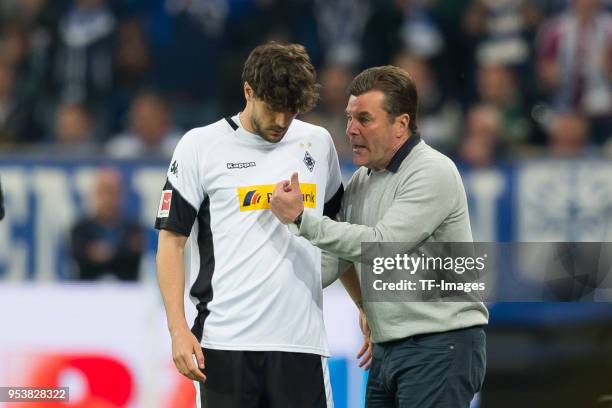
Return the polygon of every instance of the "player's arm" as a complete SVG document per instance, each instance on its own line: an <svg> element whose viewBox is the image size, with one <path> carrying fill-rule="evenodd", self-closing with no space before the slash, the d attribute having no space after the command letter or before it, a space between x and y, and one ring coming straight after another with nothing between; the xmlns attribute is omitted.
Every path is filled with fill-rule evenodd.
<svg viewBox="0 0 612 408"><path fill-rule="evenodd" d="M165 308L168 327L172 340L172 353L174 362L179 372L192 380L205 381L205 377L201 370L204 366L204 356L199 342L190 330L186 321L183 301L185 285L183 256L187 237L175 232L161 229L159 234L157 258L157 277ZM192 355L196 356L199 368L195 365Z"/></svg>
<svg viewBox="0 0 612 408"><path fill-rule="evenodd" d="M158 243L157 266L158 281L164 302L172 344L173 359L178 371L190 379L204 381L205 377L201 370L204 368L204 357L199 340L192 334L185 319L184 304L185 275L183 258L185 245L197 217L198 210L204 199L205 190L200 171L205 159L201 157L197 142L201 136L194 130L185 134L178 143L166 174L167 178L162 193L155 225L156 229L160 230ZM197 364L193 362L195 354Z"/></svg>

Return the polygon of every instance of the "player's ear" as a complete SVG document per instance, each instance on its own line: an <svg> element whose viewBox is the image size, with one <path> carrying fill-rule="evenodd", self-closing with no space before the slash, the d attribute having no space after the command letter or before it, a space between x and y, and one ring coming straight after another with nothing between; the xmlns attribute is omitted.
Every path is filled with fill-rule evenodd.
<svg viewBox="0 0 612 408"><path fill-rule="evenodd" d="M245 81L243 87L245 99L249 102L253 99L254 95L253 89L251 87L248 83L248 82Z"/></svg>

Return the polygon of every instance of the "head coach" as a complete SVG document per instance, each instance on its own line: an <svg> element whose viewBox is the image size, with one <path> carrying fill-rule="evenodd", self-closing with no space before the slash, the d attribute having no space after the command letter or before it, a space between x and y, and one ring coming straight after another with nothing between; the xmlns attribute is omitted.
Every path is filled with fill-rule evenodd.
<svg viewBox="0 0 612 408"><path fill-rule="evenodd" d="M373 357L366 392L366 407L417 407L422 408L467 407L484 380L485 366L485 335L483 327L488 321L488 312L483 302L361 302L358 281L362 272L361 253L363 242L396 242L411 243L434 242L471 242L472 237L465 191L457 168L450 159L426 144L418 134L417 119L418 98L415 84L406 72L392 65L366 69L354 79L349 89L350 95L346 109L347 121L346 133L351 143L353 163L361 167L353 174L344 194L340 211L335 220L304 210L297 174L293 174L291 184L287 181L278 183L271 201L271 207L276 216L295 233L336 258L336 268L323 267L324 285L328 285L339 276L353 299L363 310L371 331Z"/></svg>

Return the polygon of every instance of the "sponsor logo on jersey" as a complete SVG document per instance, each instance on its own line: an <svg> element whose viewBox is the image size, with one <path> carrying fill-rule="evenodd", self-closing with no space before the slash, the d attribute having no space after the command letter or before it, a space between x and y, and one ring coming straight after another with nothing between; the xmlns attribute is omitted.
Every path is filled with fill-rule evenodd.
<svg viewBox="0 0 612 408"><path fill-rule="evenodd" d="M260 203L261 199L261 193L256 190L251 190L249 191L248 191L244 198L242 206L245 207L252 205L254 205Z"/></svg>
<svg viewBox="0 0 612 408"><path fill-rule="evenodd" d="M164 218L168 217L171 205L172 191L173 190L163 190L162 193L159 205L157 217L160 218Z"/></svg>
<svg viewBox="0 0 612 408"><path fill-rule="evenodd" d="M238 163L226 163L227 167L227 169L242 169L256 166L256 163L254 162L242 162Z"/></svg>
<svg viewBox="0 0 612 408"><path fill-rule="evenodd" d="M247 211L262 210L270 209L270 200L275 187L274 183L269 185L260 185L240 187L237 188L237 193L239 208L241 212ZM300 188L302 192L303 200L305 208L316 208L316 184L308 183L300 183Z"/></svg>

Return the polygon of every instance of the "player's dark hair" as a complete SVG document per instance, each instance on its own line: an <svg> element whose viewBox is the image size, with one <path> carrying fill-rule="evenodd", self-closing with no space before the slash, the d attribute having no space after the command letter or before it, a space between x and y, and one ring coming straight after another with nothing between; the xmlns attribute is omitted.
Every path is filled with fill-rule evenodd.
<svg viewBox="0 0 612 408"><path fill-rule="evenodd" d="M384 95L383 109L393 118L405 113L410 116L409 127L411 132L417 132L418 97L415 83L407 72L400 68L387 65L366 69L354 78L349 88L349 94L356 96L374 90L381 91Z"/></svg>
<svg viewBox="0 0 612 408"><path fill-rule="evenodd" d="M275 42L270 42L257 47L251 52L244 65L242 76L243 82L247 82L253 90L257 98L265 102L273 111L282 112L303 113L309 111L316 105L319 95L319 86L316 82L316 74L308 54L303 46L298 44L282 44Z"/></svg>

